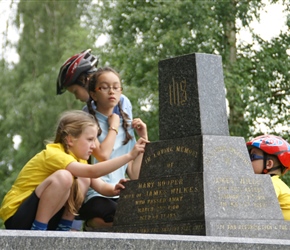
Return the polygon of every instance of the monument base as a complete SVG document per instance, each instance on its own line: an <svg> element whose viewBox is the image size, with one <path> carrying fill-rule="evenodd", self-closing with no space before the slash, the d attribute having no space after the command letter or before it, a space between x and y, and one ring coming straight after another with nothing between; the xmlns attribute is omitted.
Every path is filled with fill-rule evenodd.
<svg viewBox="0 0 290 250"><path fill-rule="evenodd" d="M113 229L114 232L127 233L134 233L157 234L174 234L207 236L230 237L260 238L283 239L289 239L290 231L290 222L282 220L273 220L269 221L261 220L211 220L207 221L199 221L177 222L142 224L142 226L138 225L114 226Z"/></svg>
<svg viewBox="0 0 290 250"><path fill-rule="evenodd" d="M153 234L137 234L115 233L83 232L78 232L32 231L0 230L0 249L14 249L28 250L32 249L36 250L41 249L62 249L83 249L87 250L94 249L152 249L210 249L221 250L258 249L269 250L288 249L290 246L290 240L263 239L251 238L218 237L206 236L193 236Z"/></svg>

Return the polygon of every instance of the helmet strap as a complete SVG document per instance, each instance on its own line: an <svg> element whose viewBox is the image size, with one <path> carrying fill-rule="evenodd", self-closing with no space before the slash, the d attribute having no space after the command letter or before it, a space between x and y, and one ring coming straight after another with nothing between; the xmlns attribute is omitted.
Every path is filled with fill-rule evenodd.
<svg viewBox="0 0 290 250"><path fill-rule="evenodd" d="M279 165L277 166L272 168L271 171L274 170L280 169L282 174L285 170L282 169L285 168L281 165Z"/></svg>
<svg viewBox="0 0 290 250"><path fill-rule="evenodd" d="M78 79L75 83L80 86L86 88L85 84L81 81L79 80Z"/></svg>
<svg viewBox="0 0 290 250"><path fill-rule="evenodd" d="M263 172L261 173L266 174L270 172L275 170L280 169L282 174L284 173L286 169L283 165L279 165L275 167L272 167L269 171L266 167L267 162L268 158L267 160L268 153L267 155L264 151L263 154L263 158L264 156L263 163Z"/></svg>
<svg viewBox="0 0 290 250"><path fill-rule="evenodd" d="M265 174L266 174L270 171L267 169L266 163L267 165L267 155L264 151L263 153L263 159L264 157L263 162L263 169L262 173Z"/></svg>

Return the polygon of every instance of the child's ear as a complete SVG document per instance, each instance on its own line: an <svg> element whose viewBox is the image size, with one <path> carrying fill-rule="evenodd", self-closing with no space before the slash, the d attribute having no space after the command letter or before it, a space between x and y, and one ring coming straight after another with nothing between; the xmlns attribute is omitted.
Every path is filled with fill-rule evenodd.
<svg viewBox="0 0 290 250"><path fill-rule="evenodd" d="M274 166L274 161L270 159L268 159L266 163L266 168L268 169L272 169Z"/></svg>
<svg viewBox="0 0 290 250"><path fill-rule="evenodd" d="M66 138L67 144L69 147L73 146L73 139L74 139L71 135L67 135Z"/></svg>
<svg viewBox="0 0 290 250"><path fill-rule="evenodd" d="M91 97L94 101L97 101L96 92L90 91L89 93Z"/></svg>

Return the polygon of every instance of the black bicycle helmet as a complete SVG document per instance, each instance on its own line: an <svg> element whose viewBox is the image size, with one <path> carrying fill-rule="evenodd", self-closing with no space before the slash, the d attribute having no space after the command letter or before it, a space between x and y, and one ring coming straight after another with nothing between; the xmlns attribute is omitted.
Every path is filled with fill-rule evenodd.
<svg viewBox="0 0 290 250"><path fill-rule="evenodd" d="M66 60L65 63L61 66L57 80L57 95L59 95L65 92L66 88L74 84L79 84L83 86L80 82L76 82L77 78L83 73L85 72L89 74L96 70L96 67L98 63L98 58L95 56L91 54L91 49L88 49L84 51L75 55Z"/></svg>

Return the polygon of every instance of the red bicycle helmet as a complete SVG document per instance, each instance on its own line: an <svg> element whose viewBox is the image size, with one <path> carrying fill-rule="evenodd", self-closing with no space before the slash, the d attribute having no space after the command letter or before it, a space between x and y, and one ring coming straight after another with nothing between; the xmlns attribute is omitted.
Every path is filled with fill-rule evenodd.
<svg viewBox="0 0 290 250"><path fill-rule="evenodd" d="M57 80L57 94L59 95L65 92L66 88L72 85L77 83L76 81L79 76L83 73L85 72L89 74L94 71L91 69L95 69L98 63L98 58L95 56L91 54L91 49L88 49L84 51L75 55L66 60L64 64L61 66Z"/></svg>
<svg viewBox="0 0 290 250"><path fill-rule="evenodd" d="M290 169L290 147L289 143L282 138L278 136L272 135L262 135L257 137L246 143L246 144L248 148L253 147L259 148L261 150L270 155L276 155L283 166L287 168L288 169Z"/></svg>

